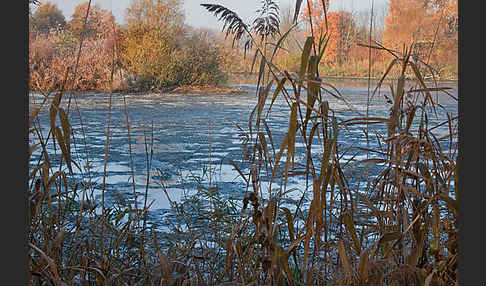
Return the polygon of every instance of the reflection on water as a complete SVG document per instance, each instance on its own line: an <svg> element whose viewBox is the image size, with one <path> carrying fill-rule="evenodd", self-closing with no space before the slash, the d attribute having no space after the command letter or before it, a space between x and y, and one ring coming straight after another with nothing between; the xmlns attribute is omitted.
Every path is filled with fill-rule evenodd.
<svg viewBox="0 0 486 286"><path fill-rule="evenodd" d="M111 112L109 153L105 183L105 200L114 202L117 193L133 200L133 180L139 205L144 202L146 189L148 202L153 212L170 208L167 194L172 201L178 201L185 195L202 186L209 187L209 183L226 197L241 201L246 190L244 181L229 163L228 158L232 158L245 172L249 172L242 163L241 129L248 132L248 118L257 101L254 86L246 86L248 93L235 95L170 95L149 94L113 95ZM77 95L71 106L69 117L74 135L72 146L73 157L83 170L75 169L75 178L90 182L95 197L100 195L103 179L109 95L86 93ZM368 93L368 87L340 87L339 90L347 102L343 102L329 95L325 96L339 121L366 114ZM274 103L270 116L266 119L271 129L277 150L286 131L290 112L286 101L281 97ZM363 128L351 126L340 131L340 150L353 146L366 146L366 135ZM375 94L369 108L369 117L388 117L390 105L386 100L386 96L390 97L390 90L383 88ZM289 179L286 197L290 200L299 200L306 191L306 178L296 176ZM453 117L457 116L457 102L449 97L432 92L435 101ZM43 108L38 117L44 138L48 136L49 124L48 108ZM369 138L375 138L378 133L386 133L386 124L376 124L369 127ZM448 118L445 112L439 109L438 116L429 118L430 126L438 125ZM355 151L344 156L342 160L359 160L364 159L363 152ZM30 95L31 106L41 103L42 98L37 95ZM448 128L446 124L434 130L438 136L442 136ZM306 149L302 141L296 141L296 154ZM32 156L31 165L36 164L40 154L39 148ZM322 147L315 145L311 150L317 155L323 152ZM271 184L274 191L283 190L278 181ZM48 148L59 157L59 150L54 151L49 143ZM127 114L130 126L130 138L128 137ZM67 98L60 105L66 109ZM301 156L295 159L305 162L305 157ZM457 88L451 91L457 97ZM131 166L130 152L134 162ZM262 182L264 190L268 183ZM86 169L86 160L90 168Z"/></svg>

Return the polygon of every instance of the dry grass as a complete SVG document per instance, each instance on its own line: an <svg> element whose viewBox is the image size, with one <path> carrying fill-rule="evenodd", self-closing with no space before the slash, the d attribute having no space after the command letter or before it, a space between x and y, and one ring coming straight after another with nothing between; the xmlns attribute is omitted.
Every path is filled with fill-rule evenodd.
<svg viewBox="0 0 486 286"><path fill-rule="evenodd" d="M30 46L29 51L29 60L30 72L29 89L46 95L59 90L67 67L73 67L77 66L77 77L74 83L71 78L69 85L73 90L82 91L88 91L92 90L103 91L109 91L111 82L110 77L112 67L111 56L114 44L113 39L97 39L91 38L83 40L83 48L78 61L78 53L79 39L76 39L70 32L65 31L61 32L53 32L48 35L35 35L29 42ZM123 79L121 73L115 74L113 83L116 88L121 88Z"/></svg>
<svg viewBox="0 0 486 286"><path fill-rule="evenodd" d="M171 90L170 93L177 94L232 94L245 93L246 91L242 89L238 88L228 87L221 87L206 85L195 85L193 86L186 86L178 87L176 88Z"/></svg>
<svg viewBox="0 0 486 286"><path fill-rule="evenodd" d="M278 70L265 56L266 52L256 45L257 52L261 54L258 100L248 122L248 130L240 129L244 152L242 160L229 160L246 184L245 198L237 204L221 197L217 188L205 188L201 182L198 194L173 203L175 214L168 237L172 247L166 248L156 232L144 226L149 204L134 206L121 197L113 207L102 205L102 214L97 213L90 184L70 182L74 168L82 170L72 153L83 147L74 139L68 118L69 112L60 107L65 95L63 87L53 98L47 95L45 104L33 107L29 120L31 145L30 152L39 147L42 155L29 169L29 284L34 285L431 285L452 285L457 282L458 221L457 150L451 143L449 150L443 150L443 142L452 142L457 136L454 119L450 117L443 124L449 126L449 133L437 139L428 120L437 112L444 112L431 94L432 90L448 96L446 88L430 87L425 84L424 73L408 53L398 54L381 47L381 51L392 54L393 58L376 89L393 73L399 74L390 87L392 95L389 116L382 118L362 116L342 121L326 99L330 96L346 101L336 88L319 78L318 58L321 53L310 36L304 45L299 72L293 73ZM353 163L343 162L342 155L352 149L343 150L338 134L350 126L367 130L377 125L386 126L386 132L373 138L375 149L359 147L367 152L367 159ZM268 120L272 115L271 108L277 97L283 97L288 104L289 119L287 132L280 143L274 139ZM290 207L285 199L288 178L303 174L307 179L310 205L304 205L304 197ZM371 168L365 168L366 187L355 187L346 169L374 165L379 172L376 176L367 176ZM50 110L50 130L47 138L43 138L37 113L45 107ZM306 154L296 154L296 141L304 143ZM148 169L150 164L149 138L145 138ZM316 154L310 151L313 145L319 145L322 152ZM263 188L264 177L270 178L269 189ZM305 164L301 166L296 159L298 155L305 157ZM51 154L47 150L50 143L58 154ZM292 93L282 88L285 83L292 87ZM69 72L57 73L67 79ZM282 186L277 190L272 189L272 184Z"/></svg>

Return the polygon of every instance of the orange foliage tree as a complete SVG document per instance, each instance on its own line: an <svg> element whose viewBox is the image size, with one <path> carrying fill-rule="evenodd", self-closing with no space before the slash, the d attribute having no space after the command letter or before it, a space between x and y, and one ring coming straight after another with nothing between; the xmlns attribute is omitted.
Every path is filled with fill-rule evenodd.
<svg viewBox="0 0 486 286"><path fill-rule="evenodd" d="M77 70L75 82L71 81L73 74L69 74L69 79L65 88L77 90L108 90L110 86L113 52L119 53L116 44L119 40L120 28L110 11L104 10L96 6L90 6L87 23L87 27L80 57L78 63L77 58L79 50L80 38L82 34L84 19L88 6L87 2L77 6L71 20L63 30L51 30L50 33L29 37L29 62L30 66L29 79L29 89L47 94L60 88L67 68L73 72L77 62ZM121 80L115 72L114 83L115 87L119 86ZM115 68L118 63L115 59Z"/></svg>
<svg viewBox="0 0 486 286"><path fill-rule="evenodd" d="M325 0L326 12L320 0L311 0L308 2L304 1L304 8L302 12L301 20L310 28L306 30L305 35L306 36L314 35L316 43L317 44L321 35L324 36L328 30L333 30L329 26L329 14L327 11L329 3L329 0ZM333 43L328 43L328 51L324 57L325 58L329 58L329 50ZM326 15L328 24L326 27ZM310 26L312 22L312 27Z"/></svg>
<svg viewBox="0 0 486 286"><path fill-rule="evenodd" d="M322 0L309 0L309 5L305 4L303 9L302 20L310 24L310 20L312 20L312 31L307 29L307 35L313 34L317 42L320 36L328 35L330 37L327 46L325 54L324 52L323 60L327 62L336 62L341 64L348 59L349 53L354 43L357 31L355 22L353 16L350 12L344 11L329 12L325 13ZM329 0L325 1L326 11L329 6Z"/></svg>
<svg viewBox="0 0 486 286"><path fill-rule="evenodd" d="M66 24L66 22L61 10L58 9L57 5L48 1L37 7L34 13L29 20L30 24L34 31L40 33L44 34L48 34L52 30L62 30Z"/></svg>
<svg viewBox="0 0 486 286"><path fill-rule="evenodd" d="M115 23L115 29L119 29L115 22L114 16L109 10L101 9L99 5L95 4L96 5L90 5L90 7L85 29L85 37L90 38L94 37L97 38L105 38L110 37L113 33L113 26ZM83 31L83 27L84 21L88 7L88 2L84 2L76 6L69 23L69 29L76 37L80 38Z"/></svg>
<svg viewBox="0 0 486 286"><path fill-rule="evenodd" d="M458 5L457 0L436 0L437 9L440 16L439 26L437 40L437 49L435 50L433 55L436 61L441 62L452 62L457 64L458 58Z"/></svg>
<svg viewBox="0 0 486 286"><path fill-rule="evenodd" d="M390 3L389 13L385 20L385 31L383 37L383 42L385 46L393 49L400 50L403 48L403 44L409 46L411 42L420 43L432 41L434 36L434 25L435 19L431 10L430 1L418 0L391 0Z"/></svg>
<svg viewBox="0 0 486 286"><path fill-rule="evenodd" d="M389 13L385 20L385 31L383 37L383 42L385 46L396 50L402 51L404 46L409 47L413 42L414 46L414 53L418 56L427 61L430 59L438 63L450 62L457 61L457 47L458 43L457 32L458 25L457 18L458 14L457 5L457 0L390 0L390 6Z"/></svg>

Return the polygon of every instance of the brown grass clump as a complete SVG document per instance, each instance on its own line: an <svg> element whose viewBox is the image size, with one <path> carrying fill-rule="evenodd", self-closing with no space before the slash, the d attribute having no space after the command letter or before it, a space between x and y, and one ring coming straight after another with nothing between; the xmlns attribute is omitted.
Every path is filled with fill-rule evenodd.
<svg viewBox="0 0 486 286"><path fill-rule="evenodd" d="M77 38L68 31L63 31L59 32L53 32L47 35L36 35L30 40L29 55L30 76L29 87L30 91L36 91L46 94L59 90L63 81L63 77L67 68L76 66L79 44L80 39ZM76 82L70 84L69 88L73 90L82 91L108 91L110 88L110 73L112 68L111 55L114 43L112 39L96 38L89 38L83 40L83 48L79 58ZM114 83L115 88L120 88L122 81L120 73L115 74Z"/></svg>

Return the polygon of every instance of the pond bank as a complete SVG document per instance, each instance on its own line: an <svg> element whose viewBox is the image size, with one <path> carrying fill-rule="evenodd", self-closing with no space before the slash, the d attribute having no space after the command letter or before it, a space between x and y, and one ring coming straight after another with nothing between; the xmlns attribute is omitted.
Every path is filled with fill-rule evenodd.
<svg viewBox="0 0 486 286"><path fill-rule="evenodd" d="M154 93L177 94L202 94L206 95L213 94L240 94L247 93L249 90L242 87L237 87L229 85L225 86L199 85L190 85L188 86L183 86L163 88L153 88L149 90L127 89L123 89L119 88L113 90L113 93L124 94L141 94ZM64 91L63 94L81 94L104 93L109 93L109 91L103 90L75 90L71 91ZM32 94L41 93L35 90L28 90ZM49 93L53 94L59 92L58 90L54 90Z"/></svg>
<svg viewBox="0 0 486 286"><path fill-rule="evenodd" d="M321 77L324 82L332 85L336 87L366 87L368 83L368 77L346 76L332 76L322 75ZM258 79L258 73L240 73L236 74L231 74L228 84L231 85L239 85L254 84ZM456 79L439 78L435 80L428 78L423 81L427 86L444 85L458 87L458 80ZM372 77L369 79L372 88L377 87L376 86L380 81L382 77ZM392 82L398 80L391 77L387 77L382 83L387 85ZM407 81L411 81L411 78L406 78Z"/></svg>
<svg viewBox="0 0 486 286"><path fill-rule="evenodd" d="M197 85L198 86L184 86L178 87L169 91L168 93L173 94L236 94L247 93L248 91L243 88L227 86L215 86L205 85L201 86Z"/></svg>

